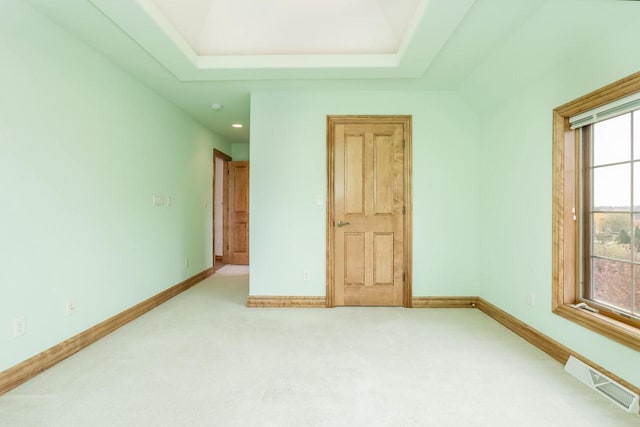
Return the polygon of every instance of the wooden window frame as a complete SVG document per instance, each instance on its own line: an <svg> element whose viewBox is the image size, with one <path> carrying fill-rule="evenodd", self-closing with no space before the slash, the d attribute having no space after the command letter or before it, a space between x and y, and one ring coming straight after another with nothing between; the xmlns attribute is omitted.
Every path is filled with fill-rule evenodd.
<svg viewBox="0 0 640 427"><path fill-rule="evenodd" d="M552 312L640 352L640 328L630 324L624 318L606 310L597 313L575 308L571 305L580 302L579 277L579 237L578 221L574 221L574 216L579 216L578 183L578 149L580 129L570 130L569 118L640 91L640 72L631 75L554 109L553 114L553 192L552 281Z"/></svg>

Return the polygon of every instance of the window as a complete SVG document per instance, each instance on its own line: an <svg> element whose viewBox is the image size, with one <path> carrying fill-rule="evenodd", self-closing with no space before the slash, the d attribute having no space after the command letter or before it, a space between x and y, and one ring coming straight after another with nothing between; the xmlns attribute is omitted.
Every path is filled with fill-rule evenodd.
<svg viewBox="0 0 640 427"><path fill-rule="evenodd" d="M554 158L553 195L553 308L555 313L640 351L640 95L640 72L562 106L554 110L553 154Z"/></svg>
<svg viewBox="0 0 640 427"><path fill-rule="evenodd" d="M614 312L635 324L640 318L640 110L581 127L580 134L579 158L580 212L579 225L580 299L596 309Z"/></svg>

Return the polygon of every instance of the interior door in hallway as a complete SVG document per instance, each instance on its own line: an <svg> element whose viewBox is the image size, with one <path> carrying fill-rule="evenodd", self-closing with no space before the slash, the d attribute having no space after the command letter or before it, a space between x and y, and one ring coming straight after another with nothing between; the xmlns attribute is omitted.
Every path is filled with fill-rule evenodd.
<svg viewBox="0 0 640 427"><path fill-rule="evenodd" d="M406 304L404 287L405 273L405 153L404 146L406 126L402 123L388 123L374 116L355 123L336 123L333 128L334 193L333 198L333 245L334 263L333 267L334 305L363 306L401 306Z"/></svg>
<svg viewBox="0 0 640 427"><path fill-rule="evenodd" d="M249 161L230 161L228 164L228 198L229 240L229 262L233 264L249 265Z"/></svg>

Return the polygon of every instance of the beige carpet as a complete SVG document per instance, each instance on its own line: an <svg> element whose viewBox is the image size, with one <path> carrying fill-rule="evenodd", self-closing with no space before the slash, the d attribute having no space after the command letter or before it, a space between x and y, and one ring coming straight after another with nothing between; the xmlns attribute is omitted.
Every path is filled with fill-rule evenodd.
<svg viewBox="0 0 640 427"><path fill-rule="evenodd" d="M247 267L226 266L212 277L11 392L0 398L0 426L435 426L640 426L640 416L627 414L563 372L562 366L475 309L438 310L389 308L290 309L247 309L244 305L248 287Z"/></svg>

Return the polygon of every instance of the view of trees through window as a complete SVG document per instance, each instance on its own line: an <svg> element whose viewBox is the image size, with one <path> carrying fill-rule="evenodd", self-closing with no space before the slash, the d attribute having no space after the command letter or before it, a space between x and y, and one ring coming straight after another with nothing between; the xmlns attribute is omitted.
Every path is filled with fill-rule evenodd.
<svg viewBox="0 0 640 427"><path fill-rule="evenodd" d="M585 189L589 217L590 241L585 247L591 277L584 277L585 288L582 294L587 298L614 308L635 317L640 317L640 110L594 124L589 134L593 135L583 145L584 157L588 162L587 171L590 175L585 182L589 183Z"/></svg>

